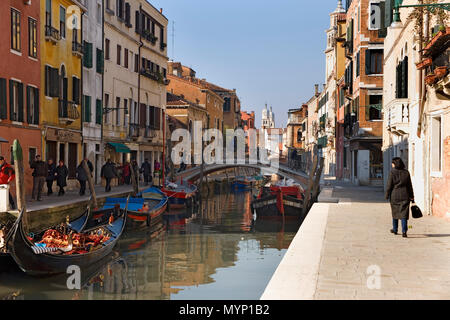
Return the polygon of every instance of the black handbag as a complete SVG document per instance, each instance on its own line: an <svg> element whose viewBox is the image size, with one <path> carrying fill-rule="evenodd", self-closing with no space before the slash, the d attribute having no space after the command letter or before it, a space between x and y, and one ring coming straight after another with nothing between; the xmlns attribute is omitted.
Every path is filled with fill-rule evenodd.
<svg viewBox="0 0 450 320"><path fill-rule="evenodd" d="M419 207L414 203L413 204L411 207L411 209L412 217L416 219L419 218L423 217L422 213Z"/></svg>

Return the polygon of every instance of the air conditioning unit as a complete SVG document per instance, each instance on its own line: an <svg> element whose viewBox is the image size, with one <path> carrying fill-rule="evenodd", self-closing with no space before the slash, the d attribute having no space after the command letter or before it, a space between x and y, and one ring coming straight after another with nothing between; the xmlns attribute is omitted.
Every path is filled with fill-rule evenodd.
<svg viewBox="0 0 450 320"><path fill-rule="evenodd" d="M26 5L31 5L32 1L30 0L23 0L23 3Z"/></svg>

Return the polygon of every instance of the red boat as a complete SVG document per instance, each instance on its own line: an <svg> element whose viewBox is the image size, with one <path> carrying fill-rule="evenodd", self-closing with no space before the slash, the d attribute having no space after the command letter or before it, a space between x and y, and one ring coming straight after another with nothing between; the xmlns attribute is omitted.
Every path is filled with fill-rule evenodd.
<svg viewBox="0 0 450 320"><path fill-rule="evenodd" d="M256 213L258 218L280 217L291 218L296 218L303 219L302 209L303 207L304 191L302 187L298 185L285 186L283 185L272 185L269 187L262 187L256 199L252 201L252 206Z"/></svg>

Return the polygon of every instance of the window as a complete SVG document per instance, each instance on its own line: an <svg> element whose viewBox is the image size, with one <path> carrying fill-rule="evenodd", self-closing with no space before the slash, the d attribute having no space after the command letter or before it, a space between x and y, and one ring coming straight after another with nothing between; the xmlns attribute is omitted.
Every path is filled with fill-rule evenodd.
<svg viewBox="0 0 450 320"><path fill-rule="evenodd" d="M120 97L116 97L116 124L118 127L121 123L120 118L120 107L121 99Z"/></svg>
<svg viewBox="0 0 450 320"><path fill-rule="evenodd" d="M442 161L443 155L442 157L443 150L442 127L442 120L441 116L435 116L431 118L431 174L440 176L442 172Z"/></svg>
<svg viewBox="0 0 450 320"><path fill-rule="evenodd" d="M91 121L91 97L89 96L84 96L84 104L83 121L86 122L90 123Z"/></svg>
<svg viewBox="0 0 450 320"><path fill-rule="evenodd" d="M3 78L0 78L0 119L7 119L7 80Z"/></svg>
<svg viewBox="0 0 450 320"><path fill-rule="evenodd" d="M98 24L102 24L102 12L101 5L99 4L97 4L97 12L96 16L97 18L97 22Z"/></svg>
<svg viewBox="0 0 450 320"><path fill-rule="evenodd" d="M59 77L59 73L58 69L50 67L51 66L45 66L45 95L49 97L59 97L60 83Z"/></svg>
<svg viewBox="0 0 450 320"><path fill-rule="evenodd" d="M37 58L37 21L31 18L28 18L28 23L29 49L29 56L35 58Z"/></svg>
<svg viewBox="0 0 450 320"><path fill-rule="evenodd" d="M382 74L383 72L383 49L367 49L366 52L365 70L367 75L376 74Z"/></svg>
<svg viewBox="0 0 450 320"><path fill-rule="evenodd" d="M121 46L119 45L117 45L117 65L121 65Z"/></svg>
<svg viewBox="0 0 450 320"><path fill-rule="evenodd" d="M102 101L99 99L97 99L96 102L96 124L101 124L102 122Z"/></svg>
<svg viewBox="0 0 450 320"><path fill-rule="evenodd" d="M137 54L135 54L134 66L134 70L135 72L139 72L139 55Z"/></svg>
<svg viewBox="0 0 450 320"><path fill-rule="evenodd" d="M124 99L124 125L125 127L129 124L127 122L128 106L128 100L126 99Z"/></svg>
<svg viewBox="0 0 450 320"><path fill-rule="evenodd" d="M300 143L301 143L302 139L302 129L300 129L302 128L298 129L297 134L297 142Z"/></svg>
<svg viewBox="0 0 450 320"><path fill-rule="evenodd" d="M105 58L106 60L110 60L110 41L109 39L105 39Z"/></svg>
<svg viewBox="0 0 450 320"><path fill-rule="evenodd" d="M225 98L225 101L223 107L223 111L228 112L231 110L231 102L230 98Z"/></svg>
<svg viewBox="0 0 450 320"><path fill-rule="evenodd" d="M21 41L20 37L21 33L20 24L20 12L14 9L11 9L11 48L16 51L21 51Z"/></svg>
<svg viewBox="0 0 450 320"><path fill-rule="evenodd" d="M124 67L128 69L129 66L128 63L129 54L128 49L125 49L124 52Z"/></svg>
<svg viewBox="0 0 450 320"><path fill-rule="evenodd" d="M408 58L407 56L397 65L396 70L396 98L400 99L403 98L408 98Z"/></svg>
<svg viewBox="0 0 450 320"><path fill-rule="evenodd" d="M382 111L382 95L370 95L367 97L369 97L368 101L369 103L367 107L366 108L366 119L369 120L381 120L382 118L381 109Z"/></svg>
<svg viewBox="0 0 450 320"><path fill-rule="evenodd" d="M102 50L97 48L96 51L96 71L101 74L104 72L104 61L103 52Z"/></svg>
<svg viewBox="0 0 450 320"><path fill-rule="evenodd" d="M10 97L10 120L13 121L23 122L23 118L24 114L23 109L23 84L19 82L12 80L9 81Z"/></svg>
<svg viewBox="0 0 450 320"><path fill-rule="evenodd" d="M104 108L109 108L109 94L105 94ZM106 123L110 123L110 114L112 113L108 112L105 112L106 119L105 120Z"/></svg>
<svg viewBox="0 0 450 320"><path fill-rule="evenodd" d="M46 26L52 26L52 0L46 0L46 9L45 22Z"/></svg>
<svg viewBox="0 0 450 320"><path fill-rule="evenodd" d="M378 3L370 3L369 25L369 30L377 30L383 27L382 25L382 21L384 14L381 9L381 5L378 1Z"/></svg>
<svg viewBox="0 0 450 320"><path fill-rule="evenodd" d="M30 124L35 124L35 125L39 124L39 89L35 88L36 87L27 86L27 123Z"/></svg>
<svg viewBox="0 0 450 320"><path fill-rule="evenodd" d="M61 6L60 9L60 34L62 38L65 38L66 36L66 27L65 23L66 19L66 10L65 8Z"/></svg>
<svg viewBox="0 0 450 320"><path fill-rule="evenodd" d="M76 78L77 77L72 77L72 93L73 99L72 99L75 104L79 105L80 103L81 90L80 79Z"/></svg>
<svg viewBox="0 0 450 320"><path fill-rule="evenodd" d="M116 9L116 13L118 18L122 20L124 20L124 0L117 0L116 5L117 3Z"/></svg>
<svg viewBox="0 0 450 320"><path fill-rule="evenodd" d="M83 66L87 68L92 68L93 66L93 44L86 41L83 41L83 62Z"/></svg>

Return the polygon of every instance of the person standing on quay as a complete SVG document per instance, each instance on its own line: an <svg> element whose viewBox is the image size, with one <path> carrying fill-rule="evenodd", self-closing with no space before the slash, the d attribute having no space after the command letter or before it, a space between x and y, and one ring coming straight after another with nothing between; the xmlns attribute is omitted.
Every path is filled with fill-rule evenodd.
<svg viewBox="0 0 450 320"><path fill-rule="evenodd" d="M33 185L32 198L33 200L42 201L41 196L42 190L48 173L48 169L47 164L43 161L41 160L40 155L36 155L35 159L36 160L31 163L30 167L34 170L32 176L33 174Z"/></svg>
<svg viewBox="0 0 450 320"><path fill-rule="evenodd" d="M146 158L144 162L142 165L140 170L144 177L144 181L145 185L147 185L152 181L151 174L151 166L147 159Z"/></svg>
<svg viewBox="0 0 450 320"><path fill-rule="evenodd" d="M397 234L398 228L398 220L401 220L403 237L407 237L410 202L414 202L414 194L410 175L403 162L400 157L392 158L392 169L388 179L386 193L386 199L391 201L390 202L393 220L393 229L389 230L394 234Z"/></svg>
<svg viewBox="0 0 450 320"><path fill-rule="evenodd" d="M46 179L47 185L47 196L49 196L54 193L53 192L52 187L53 187L53 183L55 179L56 171L56 166L54 162L53 164L53 159L49 159L47 163L47 175Z"/></svg>
<svg viewBox="0 0 450 320"><path fill-rule="evenodd" d="M67 182L66 181L68 174L68 169L63 160L60 160L59 163L58 167L56 169L56 176L57 184L59 188L59 191L58 196L61 196L65 194L64 187L67 186Z"/></svg>
<svg viewBox="0 0 450 320"><path fill-rule="evenodd" d="M101 170L101 177L104 177L106 181L105 190L105 192L110 192L111 190L111 180L116 177L118 177L117 171L115 166L111 159L108 159L106 163L103 166Z"/></svg>
<svg viewBox="0 0 450 320"><path fill-rule="evenodd" d="M124 183L127 185L130 185L131 181L131 175L130 168L130 164L126 161L123 166L122 170L124 179Z"/></svg>
<svg viewBox="0 0 450 320"><path fill-rule="evenodd" d="M15 173L13 167L9 164L8 164L3 156L0 156L0 185L3 184L9 184L14 178L15 180ZM11 209L15 209L15 203L13 198L11 194L11 192L9 192L9 197L10 207Z"/></svg>
<svg viewBox="0 0 450 320"><path fill-rule="evenodd" d="M83 162L82 162L77 166L76 171L77 180L78 180L80 184L80 188L79 195L81 196L85 195L86 187L86 182L88 179L88 177L86 171L83 166Z"/></svg>

